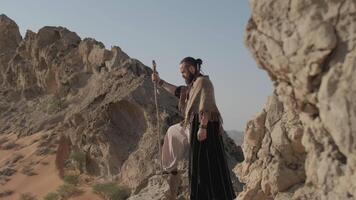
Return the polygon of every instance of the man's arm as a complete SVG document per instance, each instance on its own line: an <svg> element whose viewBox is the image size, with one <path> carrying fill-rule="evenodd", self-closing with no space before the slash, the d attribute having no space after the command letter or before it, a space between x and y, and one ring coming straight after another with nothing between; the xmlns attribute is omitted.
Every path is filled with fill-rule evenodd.
<svg viewBox="0 0 356 200"><path fill-rule="evenodd" d="M161 78L161 82L159 83L161 86L162 87L170 93L174 95L175 95L175 93L177 86L174 85L167 82L162 79Z"/></svg>
<svg viewBox="0 0 356 200"><path fill-rule="evenodd" d="M177 86L176 86L165 81L159 77L158 73L152 73L152 80L153 82L157 82L159 86L163 87L166 90L172 94L175 95L175 93Z"/></svg>

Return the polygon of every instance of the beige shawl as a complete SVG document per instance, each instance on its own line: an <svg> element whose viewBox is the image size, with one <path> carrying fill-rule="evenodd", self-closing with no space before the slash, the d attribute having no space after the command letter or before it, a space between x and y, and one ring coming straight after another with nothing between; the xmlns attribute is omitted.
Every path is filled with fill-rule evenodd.
<svg viewBox="0 0 356 200"><path fill-rule="evenodd" d="M206 74L198 77L193 83L189 91L189 97L186 103L185 108L185 115L184 128L193 120L193 116L198 113L201 120L202 113L207 114L209 121L217 121L221 122L220 125L222 124L222 119L219 111L216 105L213 85L209 78Z"/></svg>

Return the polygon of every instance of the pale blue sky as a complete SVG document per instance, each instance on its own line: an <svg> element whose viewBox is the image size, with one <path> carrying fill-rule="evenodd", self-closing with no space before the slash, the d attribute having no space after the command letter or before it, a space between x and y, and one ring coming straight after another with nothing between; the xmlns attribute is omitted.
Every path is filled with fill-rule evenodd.
<svg viewBox="0 0 356 200"><path fill-rule="evenodd" d="M183 0L176 1L158 0L122 0L100 1L96 0L84 1L75 0L49 1L43 0L27 1L0 0L0 12L15 20L23 36L27 29L35 31L44 26L62 26L77 33L81 38L90 37L103 42L108 50L114 45L121 47L130 57L137 58L147 66L151 66L152 59L156 60L159 73L163 79L176 85L185 84L179 72L178 65L181 59L187 56L198 57L203 60L202 70L209 75L214 84L217 103L224 119L224 129L244 130L246 122L261 110L266 101L268 95L272 94L272 84L265 71L259 69L242 41L246 24L250 15L248 0L197 0L193 1Z"/></svg>

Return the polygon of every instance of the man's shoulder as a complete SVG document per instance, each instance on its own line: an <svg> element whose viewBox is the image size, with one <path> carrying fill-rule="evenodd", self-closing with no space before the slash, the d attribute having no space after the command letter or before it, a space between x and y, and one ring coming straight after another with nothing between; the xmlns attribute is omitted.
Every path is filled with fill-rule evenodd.
<svg viewBox="0 0 356 200"><path fill-rule="evenodd" d="M198 77L197 77L196 81L203 82L210 81L209 76L207 75L203 75Z"/></svg>
<svg viewBox="0 0 356 200"><path fill-rule="evenodd" d="M212 84L210 79L208 75L201 75L203 76L199 76L196 81L197 81L197 84L203 84L201 85L210 84L208 85Z"/></svg>

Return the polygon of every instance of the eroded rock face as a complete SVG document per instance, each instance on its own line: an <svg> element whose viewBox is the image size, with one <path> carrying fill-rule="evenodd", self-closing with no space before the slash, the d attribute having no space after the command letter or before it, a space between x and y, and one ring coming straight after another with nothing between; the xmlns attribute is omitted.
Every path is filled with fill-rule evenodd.
<svg viewBox="0 0 356 200"><path fill-rule="evenodd" d="M5 15L1 14L3 15L0 15L0 47L1 45L0 54L0 74L1 72L0 81L0 85L2 85L3 81L4 80L3 73L6 69L5 67L14 54L22 38L20 34L19 29L16 23Z"/></svg>
<svg viewBox="0 0 356 200"><path fill-rule="evenodd" d="M355 160L356 156L356 121L355 114L356 109L355 82L352 77L356 75L355 61L356 55L355 47L356 31L356 2L351 0L336 1L328 0L305 1L301 0L250 0L252 15L246 30L246 44L255 58L260 68L266 70L275 86L274 94L270 97L263 111L247 124L244 145L246 159L244 163L236 167L236 171L246 184L244 191L237 199L356 199L356 194L356 165Z"/></svg>
<svg viewBox="0 0 356 200"><path fill-rule="evenodd" d="M0 134L16 133L18 137L25 137L44 130L51 133L50 143L58 146L56 153L56 165L61 177L65 176L68 171L73 171L104 179L117 181L131 189L133 199L146 198L151 195L153 199L166 198L176 198L171 195L179 193L181 197L187 194L188 184L185 162L179 167L183 172L178 182L172 181L169 177L157 175L159 171L157 126L156 111L153 94L154 90L151 78L152 70L135 59L131 58L118 47L113 46L111 50L106 49L102 43L90 38L81 39L76 33L62 27L44 27L36 33L29 30L22 40L17 25L11 20L5 16L0 16L0 71L1 75L0 96ZM159 88L159 103L162 139L169 126L180 121L182 117L177 108L178 103L176 97ZM224 136L227 144L230 168L240 161L238 149L231 139ZM235 187L240 188L240 184L235 176ZM154 190L161 194L155 196Z"/></svg>
<svg viewBox="0 0 356 200"><path fill-rule="evenodd" d="M248 122L245 134L243 147L244 149L245 161L235 169L242 182L246 182L245 190L240 194L239 198L244 199L273 199L280 191L286 191L292 187L299 184L304 183L305 179L304 166L305 154L305 150L301 142L301 137L303 132L303 128L297 115L292 110L288 110L284 107L282 102L278 100L277 94L270 96L266 105L263 110L257 115L255 119Z"/></svg>
<svg viewBox="0 0 356 200"><path fill-rule="evenodd" d="M158 156L156 126L155 111L153 95L153 85L149 76L152 71L137 60L129 58L118 46L107 51L102 43L89 38L82 40L77 34L62 27L44 27L37 32L27 31L25 38L17 43L3 45L12 49L12 55L8 62L1 66L4 79L2 90L4 97L1 102L4 109L1 113L1 129L6 132L18 132L19 138L43 130L56 130L58 137L66 137L70 144L70 152L61 149L68 149L68 142L59 144L57 155L60 160L56 163L65 162L73 157L83 161L79 170L90 175L106 177L112 180L120 180L135 191L146 179L157 171L159 165L157 160ZM162 128L161 133L164 134L167 127L181 119L176 107L177 101L173 96L162 90L160 97ZM19 32L15 22L10 28L16 28L2 31ZM66 169L59 169L65 174ZM64 163L57 166L65 167ZM62 151L66 155L59 155Z"/></svg>

